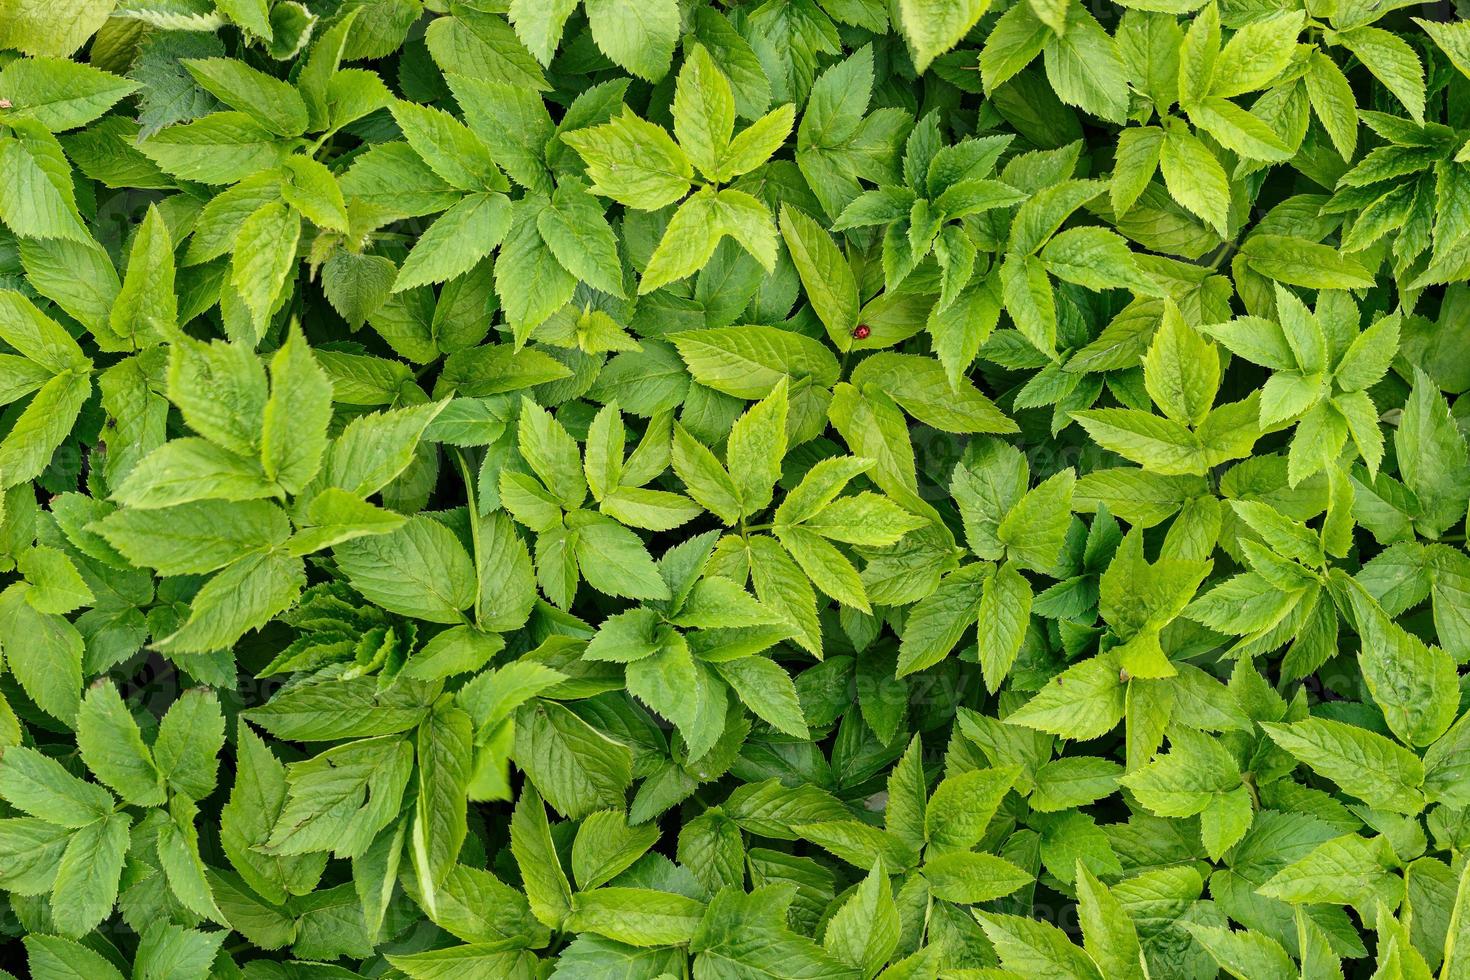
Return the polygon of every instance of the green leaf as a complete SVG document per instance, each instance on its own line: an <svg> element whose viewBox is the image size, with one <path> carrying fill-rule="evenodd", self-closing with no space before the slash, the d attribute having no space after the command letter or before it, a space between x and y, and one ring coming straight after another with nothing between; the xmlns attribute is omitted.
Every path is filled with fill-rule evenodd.
<svg viewBox="0 0 1470 980"><path fill-rule="evenodd" d="M1455 976L1457 970L1463 969L1465 958L1464 947L1459 944L1465 935L1465 913L1470 899L1466 899L1470 889L1466 883L1466 873L1462 870L1458 882L1453 908L1450 915L1445 945L1443 971L1446 976Z"/></svg>
<svg viewBox="0 0 1470 980"><path fill-rule="evenodd" d="M1063 544L1069 521L1075 476L1069 468L1054 475L1025 494L1009 509L997 530L997 538L1005 548L1009 560L1022 568L1041 572L1052 571Z"/></svg>
<svg viewBox="0 0 1470 980"><path fill-rule="evenodd" d="M1105 120L1121 123L1127 111L1127 76L1113 39L1083 6L1074 4L1066 8L1065 31L1059 31L1044 43L1046 76L1059 100L1066 104L1075 105Z"/></svg>
<svg viewBox="0 0 1470 980"><path fill-rule="evenodd" d="M572 893L554 846L541 800L533 789L522 794L511 823L512 850L519 867L533 914L550 928L559 928L569 911Z"/></svg>
<svg viewBox="0 0 1470 980"><path fill-rule="evenodd" d="M1080 920L1086 951L1105 976L1140 980L1147 975L1137 929L1127 906L1086 868L1085 864L1079 859L1076 870Z"/></svg>
<svg viewBox="0 0 1470 980"><path fill-rule="evenodd" d="M407 741L394 735L349 742L287 767L288 796L264 851L271 854L293 855L330 850L339 856L351 857L363 854L376 834L393 819L412 765L413 750Z"/></svg>
<svg viewBox="0 0 1470 980"><path fill-rule="evenodd" d="M283 137L297 136L304 132L308 124L307 107L299 94L288 84L247 66L242 62L227 58L188 59L181 63L199 85L226 105L241 111L272 132Z"/></svg>
<svg viewBox="0 0 1470 980"><path fill-rule="evenodd" d="M641 948L614 941L591 933L581 935L564 949L558 961L558 968L575 980L587 980L602 975L605 970L622 970L638 975L659 976L672 970L677 970L685 955L676 948Z"/></svg>
<svg viewBox="0 0 1470 980"><path fill-rule="evenodd" d="M192 122L170 126L140 142L137 148L163 171L179 178L217 185L233 183L257 171L280 163L286 156L286 144L244 112L224 111L211 113Z"/></svg>
<svg viewBox="0 0 1470 980"><path fill-rule="evenodd" d="M1005 306L1015 323L1017 329L1034 348L1049 358L1055 359L1057 322L1053 288L1042 261L1034 256L1022 256L1012 252L1005 259L1000 271L1001 285Z"/></svg>
<svg viewBox="0 0 1470 980"><path fill-rule="evenodd" d="M78 571L74 562L62 551L46 546L36 546L16 557L16 567L25 577L30 586L25 596L32 607L43 613L62 615L72 612L81 606L94 604L97 599Z"/></svg>
<svg viewBox="0 0 1470 980"><path fill-rule="evenodd" d="M56 57L34 57L13 60L0 73L0 89L11 104L7 111L17 117L30 118L52 132L61 132L83 126L100 116L115 104L138 89L138 84L90 66Z"/></svg>
<svg viewBox="0 0 1470 980"><path fill-rule="evenodd" d="M1113 173L1110 182L1110 198L1113 209L1121 218L1134 205L1147 188L1159 166L1164 134L1161 129L1150 127L1128 127L1119 136Z"/></svg>
<svg viewBox="0 0 1470 980"><path fill-rule="evenodd" d="M1342 160L1350 160L1356 148L1359 121L1355 97L1347 78L1333 60L1319 51L1314 51L1308 62L1304 79L1312 110L1327 131Z"/></svg>
<svg viewBox="0 0 1470 980"><path fill-rule="evenodd" d="M583 821L572 847L572 865L579 886L584 890L600 887L637 862L659 838L659 830L653 825L629 826L624 813L613 809L592 814Z"/></svg>
<svg viewBox="0 0 1470 980"><path fill-rule="evenodd" d="M128 847L131 818L125 813L113 813L83 827L74 833L59 862L51 896L54 925L65 935L80 937L94 929L110 914L117 899L119 878Z"/></svg>
<svg viewBox="0 0 1470 980"><path fill-rule="evenodd" d="M59 324L44 314L26 296L11 290L2 290L0 294L0 338L26 358L45 370L49 374L60 374L74 370L87 370L91 363L76 342Z"/></svg>
<svg viewBox="0 0 1470 980"><path fill-rule="evenodd" d="M183 977L205 977L225 937L223 930L203 931L160 922L148 925L140 942L134 964L137 975L148 978L171 975Z"/></svg>
<svg viewBox="0 0 1470 980"><path fill-rule="evenodd" d="M287 279L294 267L300 232L300 215L280 202L263 206L244 221L236 239L231 281L256 323L260 324L274 309Z"/></svg>
<svg viewBox="0 0 1470 980"><path fill-rule="evenodd" d="M1444 400L1426 375L1416 371L1413 385L1395 439L1403 482L1418 497L1424 512L1421 522L1432 534L1459 520L1464 495L1460 478L1468 466L1465 442L1451 418Z"/></svg>
<svg viewBox="0 0 1470 980"><path fill-rule="evenodd" d="M1410 45L1397 35L1376 27L1362 26L1337 34L1335 41L1345 47L1387 88L1396 96L1416 122L1422 122L1425 105L1424 70L1418 56Z"/></svg>
<svg viewBox="0 0 1470 980"><path fill-rule="evenodd" d="M715 663L716 670L752 712L781 732L796 738L807 738L807 727L799 701L797 689L784 669L772 661L760 655Z"/></svg>
<svg viewBox="0 0 1470 980"><path fill-rule="evenodd" d="M892 894L889 878L880 861L827 923L823 944L827 951L839 960L869 976L877 973L893 954L899 942L901 924L899 911Z"/></svg>
<svg viewBox="0 0 1470 980"><path fill-rule="evenodd" d="M1049 272L1058 278L1097 290L1124 287L1143 294L1158 294L1159 288L1137 265L1123 238L1102 228L1080 227L1066 230L1055 236L1042 250L1040 257Z"/></svg>
<svg viewBox="0 0 1470 980"><path fill-rule="evenodd" d="M705 267L723 236L729 235L769 271L773 269L776 259L776 230L769 211L756 199L738 190L730 189L715 192L706 188L696 193L679 206L646 267L638 288L641 295L688 276Z"/></svg>
<svg viewBox="0 0 1470 980"><path fill-rule="evenodd" d="M1214 346L1185 324L1178 307L1171 301L1166 301L1163 319L1144 359L1144 383L1151 399L1166 417L1192 427L1201 425L1212 408L1219 386L1221 374L1218 353Z"/></svg>
<svg viewBox="0 0 1470 980"><path fill-rule="evenodd" d="M1224 929L1193 924L1188 928L1190 934L1204 947L1226 972L1235 977L1246 978L1276 978L1287 980L1298 975L1289 957L1279 943L1269 937L1248 930L1236 932Z"/></svg>
<svg viewBox="0 0 1470 980"><path fill-rule="evenodd" d="M283 166L283 178L280 188L282 196L289 204L321 228L346 233L350 232L350 219L338 180L325 165L308 157L296 155L286 159Z"/></svg>
<svg viewBox="0 0 1470 980"><path fill-rule="evenodd" d="M838 380L839 369L836 357L822 344L792 331L766 326L753 325L739 328L700 329L674 334L671 338L694 378L702 384L738 398L757 399L766 397L783 377L793 382L809 378L816 386L829 387Z"/></svg>
<svg viewBox="0 0 1470 980"><path fill-rule="evenodd" d="M1037 972L1047 976L1080 980L1099 980L1102 975L1083 950L1073 945L1061 929L1048 923L1016 916L985 912L976 915L985 934L996 948L1002 963L1007 969L1024 975Z"/></svg>
<svg viewBox="0 0 1470 980"><path fill-rule="evenodd" d="M4 649L8 667L27 694L42 710L70 724L74 719L81 702L82 664L85 642L77 628L62 616L40 612L27 600L30 586L17 582L0 593L0 648Z"/></svg>
<svg viewBox="0 0 1470 980"><path fill-rule="evenodd" d="M34 933L23 937L31 975L38 978L73 978L92 977L98 980L123 980L123 974L103 956L86 946L63 937Z"/></svg>
<svg viewBox="0 0 1470 980"><path fill-rule="evenodd" d="M76 829L92 826L108 817L114 809L114 801L110 794L100 786L88 783L67 772L58 762L33 749L20 746L9 746L0 760L0 796L19 810L60 826Z"/></svg>
<svg viewBox="0 0 1470 980"><path fill-rule="evenodd" d="M689 159L663 129L640 118L626 108L620 116L601 125L562 134L561 139L579 153L587 165L587 172L592 181L592 192L642 210L657 210L682 198L688 191L693 172Z"/></svg>
<svg viewBox="0 0 1470 980"><path fill-rule="evenodd" d="M469 713L442 701L421 723L416 736L417 794L409 845L419 891L430 914L437 912L438 888L457 864L459 854L468 832L466 812L473 765L473 723Z"/></svg>
<svg viewBox="0 0 1470 980"><path fill-rule="evenodd" d="M584 513L584 518L576 528L576 556L583 575L593 588L609 595L643 599L663 599L668 597L668 590L645 547L634 533L611 519Z"/></svg>
<svg viewBox="0 0 1470 980"><path fill-rule="evenodd" d="M940 582L938 587L915 606L903 634L897 669L899 676L925 669L939 662L947 656L970 626L977 621L985 589L991 574L990 570L985 564L971 564L952 573Z"/></svg>
<svg viewBox="0 0 1470 980"><path fill-rule="evenodd" d="M65 373L57 374L41 386L0 443L0 485L11 486L26 482L40 476L52 460L53 455L69 435L84 404L91 393L91 380L87 372L74 369Z"/></svg>
<svg viewBox="0 0 1470 980"><path fill-rule="evenodd" d="M782 913L784 891L778 883L759 887L745 895L739 889L725 888L714 897L689 946L703 969L722 971L719 975L777 975L786 974L829 977L839 980L853 980L860 975L810 940L789 928Z"/></svg>
<svg viewBox="0 0 1470 980"><path fill-rule="evenodd" d="M230 564L201 588L190 604L189 617L180 628L159 641L159 646L178 653L200 653L226 649L246 633L263 626L295 601L305 583L304 566L301 559L277 550L249 554Z"/></svg>
<svg viewBox="0 0 1470 980"><path fill-rule="evenodd" d="M0 186L0 220L17 236L41 239L62 239L86 244L91 241L78 213L68 164L57 141L37 121L17 120L12 123L13 135L0 136L0 165L11 178Z"/></svg>
<svg viewBox="0 0 1470 980"><path fill-rule="evenodd" d="M915 860L915 853L909 846L885 831L853 819L845 819L794 825L791 830L801 838L813 842L848 863L859 867L881 861L902 868L912 865Z"/></svg>
<svg viewBox="0 0 1470 980"><path fill-rule="evenodd" d="M751 517L770 505L774 487L781 474L781 463L786 454L788 405L787 386L784 377L768 396L749 409L732 425L728 442L728 457L730 477L740 501L740 517Z"/></svg>
<svg viewBox="0 0 1470 980"><path fill-rule="evenodd" d="M1262 727L1275 742L1294 756L1353 795L1383 809L1412 814L1420 811L1425 803L1419 788L1423 781L1423 764L1412 753L1383 736L1342 722L1325 719L1309 719L1289 724L1262 723Z"/></svg>
<svg viewBox="0 0 1470 980"><path fill-rule="evenodd" d="M1008 560L996 567L994 573L985 580L978 612L979 622L992 625L987 629L977 629L979 658L987 689L997 690L1013 665L1024 642L1034 598L1030 585Z"/></svg>
<svg viewBox="0 0 1470 980"><path fill-rule="evenodd" d="M1291 236L1260 234L1251 236L1242 246L1241 251L1254 271L1282 283L1316 289L1349 289L1370 287L1374 281L1371 273L1354 259L1331 247Z"/></svg>
<svg viewBox="0 0 1470 980"><path fill-rule="evenodd" d="M952 433L1008 433L1016 431L1016 425L988 398L969 382L951 383L937 360L914 355L879 353L865 359L852 373L852 383L857 386L874 385L916 419L939 430Z"/></svg>
<svg viewBox="0 0 1470 980"><path fill-rule="evenodd" d="M997 22L981 53L982 80L986 91L994 91L1011 79L1039 55L1050 35L1049 28L1036 17L1029 3L1015 5L1006 11Z"/></svg>
<svg viewBox="0 0 1470 980"><path fill-rule="evenodd" d="M1241 786L1241 776L1236 765L1224 747L1210 736L1181 727L1171 732L1169 753L1157 757L1148 765L1127 774L1121 780L1146 808L1160 816L1177 817L1194 816L1211 806L1217 798Z"/></svg>
<svg viewBox="0 0 1470 980"><path fill-rule="evenodd" d="M400 101L391 106L393 116L408 142L434 173L451 186L464 191L504 191L508 188L485 147L465 125L447 113L431 107Z"/></svg>
<svg viewBox="0 0 1470 980"><path fill-rule="evenodd" d="M958 851L953 851L930 858L924 863L923 872L932 892L937 898L962 904L970 904L988 901L1007 895L1031 881L1032 876L1004 859L988 854Z"/></svg>
<svg viewBox="0 0 1470 980"><path fill-rule="evenodd" d="M77 720L77 743L88 769L129 803L146 806L164 803L163 781L149 749L131 713L120 697L115 686L109 682L99 682L91 687L82 701Z"/></svg>
<svg viewBox="0 0 1470 980"><path fill-rule="evenodd" d="M639 295L645 294L677 280L688 277L705 266L713 255L720 238L725 232L722 213L715 194L703 189L680 205L669 222L662 238L649 260L639 285Z"/></svg>
<svg viewBox="0 0 1470 980"><path fill-rule="evenodd" d="M727 524L734 524L739 520L742 509L740 491L729 472L722 466L712 452L680 426L676 425L673 438L672 463L675 472L693 498L702 506Z"/></svg>
<svg viewBox="0 0 1470 980"><path fill-rule="evenodd" d="M264 408L261 455L264 474L288 493L297 493L318 473L327 442L327 429L331 420L332 386L325 373L317 363L299 332L293 332L273 357L270 365L271 393Z"/></svg>
<svg viewBox="0 0 1470 980"><path fill-rule="evenodd" d="M723 690L710 682L710 669L701 661L694 661L687 642L681 634L673 633L664 638L652 655L635 661L625 671L628 692L674 723L688 746L691 757L703 755L719 736L724 704Z"/></svg>
<svg viewBox="0 0 1470 980"><path fill-rule="evenodd" d="M1045 687L1019 710L1007 717L1007 722L1075 739L1095 738L1111 730L1124 717L1126 685L1120 677L1116 657L1103 654L1072 666L1049 681Z"/></svg>
<svg viewBox="0 0 1470 980"><path fill-rule="evenodd" d="M817 603L812 584L799 567L773 538L757 535L748 541L751 559L751 578L756 594L764 605L781 615L795 632L794 640L813 654L821 652L821 627L817 612Z"/></svg>
<svg viewBox="0 0 1470 980"><path fill-rule="evenodd" d="M667 71L679 31L679 12L675 0L654 0L647 2L632 0L587 0L586 11L593 38L599 49L612 60L632 73L650 81L658 81Z"/></svg>
<svg viewBox="0 0 1470 980"><path fill-rule="evenodd" d="M1288 11L1248 23L1235 32L1220 52L1209 88L1209 95L1230 98L1266 87L1286 68L1294 52L1297 39L1303 25L1301 12Z"/></svg>
<svg viewBox="0 0 1470 980"><path fill-rule="evenodd" d="M348 425L332 443L321 475L328 486L347 490L358 496L365 497L381 490L406 469L412 461L422 433L445 406L445 402L436 402L361 416Z"/></svg>
<svg viewBox="0 0 1470 980"><path fill-rule="evenodd" d="M1016 780L1017 771L1012 768L972 770L943 779L930 797L925 816L925 834L932 850L964 853L978 843L1005 796Z"/></svg>
<svg viewBox="0 0 1470 980"><path fill-rule="evenodd" d="M733 132L735 112L733 92L729 82L702 45L696 45L690 53L679 73L673 103L674 131L680 146L697 169L712 180L719 162L729 147Z"/></svg>
<svg viewBox="0 0 1470 980"><path fill-rule="evenodd" d="M169 806L168 820L160 820L158 828L157 851L164 878L170 892L185 908L202 917L219 918L223 916L216 905L199 852L197 831L193 824L198 809L191 802L183 798L176 798Z"/></svg>
<svg viewBox="0 0 1470 980"><path fill-rule="evenodd" d="M1181 127L1166 130L1160 153L1160 168L1170 195L1183 207L1204 221L1223 237L1226 231L1230 200L1229 184L1223 168L1213 153L1196 137Z"/></svg>
<svg viewBox="0 0 1470 980"><path fill-rule="evenodd" d="M596 810L623 805L625 792L632 780L632 756L628 747L595 729L563 705L547 701L536 701L521 708L516 714L514 759L546 800L561 813L575 820Z"/></svg>
<svg viewBox="0 0 1470 980"><path fill-rule="evenodd" d="M615 941L637 946L656 946L686 943L692 938L705 910L704 904L685 896L643 888L605 887L573 895L571 912L566 922L570 928L594 933Z"/></svg>
<svg viewBox="0 0 1470 980"><path fill-rule="evenodd" d="M536 226L541 238L563 268L590 286L619 297L623 295L623 272L616 239L599 206L578 180L566 179L558 184L550 205L536 215Z"/></svg>
<svg viewBox="0 0 1470 980"><path fill-rule="evenodd" d="M172 789L195 800L202 800L214 789L216 777L217 756L224 744L224 722L217 697L210 691L195 689L184 694L166 713L160 725L153 749L157 767Z"/></svg>
<svg viewBox="0 0 1470 980"><path fill-rule="evenodd" d="M177 327L177 301L175 293L175 266L171 236L157 208L150 207L148 216L140 227L132 245L126 275L111 311L109 323L114 333L131 340L134 347L148 347L170 338Z"/></svg>
<svg viewBox="0 0 1470 980"><path fill-rule="evenodd" d="M288 538L291 528L284 512L274 504L260 500L236 502L202 501L143 511L124 507L90 526L134 565L153 568L166 575L201 574L220 569L239 559L278 547Z"/></svg>
<svg viewBox="0 0 1470 980"><path fill-rule="evenodd" d="M518 345L530 336L531 332L570 300L576 288L576 278L560 264L538 227L540 213L546 208L544 198L522 198L512 207L510 228L506 231L495 266L495 283L504 303L508 321L512 326Z"/></svg>
<svg viewBox="0 0 1470 980"><path fill-rule="evenodd" d="M529 0L515 0L509 5L508 17L521 41L543 66L548 66L561 39L564 26L568 18L578 6L576 0L559 0L555 3L536 3Z"/></svg>
<svg viewBox="0 0 1470 980"><path fill-rule="evenodd" d="M26 5L15 0L8 0L0 23L4 26L0 39L6 46L35 55L67 56L77 50L106 20L111 10L109 6L96 0L67 0L44 8Z"/></svg>
<svg viewBox="0 0 1470 980"><path fill-rule="evenodd" d="M365 536L335 546L334 558L355 589L373 601L401 615L434 622L459 623L463 612L476 602L477 582L474 564L450 528L427 517L417 515L389 534Z"/></svg>
<svg viewBox="0 0 1470 980"><path fill-rule="evenodd" d="M777 539L816 587L840 603L865 612L871 611L865 588L856 568L838 549L822 537L800 525L788 526L782 525L772 529Z"/></svg>
<svg viewBox="0 0 1470 980"><path fill-rule="evenodd" d="M396 293L418 286L446 281L469 271L504 239L511 225L511 208L507 197L497 193L475 193L466 196L443 214L421 236L399 270L391 288Z"/></svg>
<svg viewBox="0 0 1470 980"><path fill-rule="evenodd" d="M989 7L989 0L967 0L957 4L929 2L925 0L901 0L899 10L901 27L911 50L916 70L922 74L934 59L958 43Z"/></svg>
<svg viewBox="0 0 1470 980"><path fill-rule="evenodd" d="M783 206L780 218L781 234L814 310L826 328L829 338L841 349L847 349L851 342L851 333L857 322L859 303L858 288L850 266L825 230L816 222L798 210Z"/></svg>
<svg viewBox="0 0 1470 980"><path fill-rule="evenodd" d="M1306 855L1283 868L1259 888L1259 894L1291 903L1316 902L1369 905L1381 901L1398 903L1403 893L1403 880L1387 869L1396 861L1386 839L1380 835L1370 839L1348 833L1318 845Z"/></svg>
<svg viewBox="0 0 1470 980"><path fill-rule="evenodd" d="M1377 603L1354 587L1349 596L1362 640L1359 663L1370 692L1382 711L1391 731L1408 746L1424 746L1434 741L1453 723L1459 707L1459 688L1453 659L1441 649L1428 646L1393 622Z"/></svg>
<svg viewBox="0 0 1470 980"><path fill-rule="evenodd" d="M795 119L795 108L787 103L764 115L734 137L721 157L715 176L718 181L725 182L755 170L770 159L782 146L792 129Z"/></svg>
<svg viewBox="0 0 1470 980"><path fill-rule="evenodd" d="M1228 100L1217 96L1209 96L1190 106L1188 113L1190 120L1198 127L1206 131L1228 149L1248 159L1276 162L1290 158L1291 148L1259 115L1242 109Z"/></svg>

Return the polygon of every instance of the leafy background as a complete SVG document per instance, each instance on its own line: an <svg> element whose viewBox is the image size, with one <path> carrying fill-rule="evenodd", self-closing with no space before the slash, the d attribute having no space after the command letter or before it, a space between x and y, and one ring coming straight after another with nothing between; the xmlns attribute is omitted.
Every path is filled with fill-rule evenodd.
<svg viewBox="0 0 1470 980"><path fill-rule="evenodd" d="M1449 7L1379 0L1018 0L510 0L0 0L0 647L0 888L17 971L39 978L847 978L1470 977L1470 738L1460 668L1470 657L1468 389L1470 385L1470 27Z"/></svg>

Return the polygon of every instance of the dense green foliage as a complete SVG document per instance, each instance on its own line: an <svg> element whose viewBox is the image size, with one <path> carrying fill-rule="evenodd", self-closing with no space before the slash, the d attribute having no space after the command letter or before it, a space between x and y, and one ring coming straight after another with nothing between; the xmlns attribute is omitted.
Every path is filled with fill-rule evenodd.
<svg viewBox="0 0 1470 980"><path fill-rule="evenodd" d="M1470 21L1390 0L584 0L0 0L0 925L38 980L402 980L1204 978L1470 978L1470 724L1460 667L1470 661L1470 451Z"/></svg>

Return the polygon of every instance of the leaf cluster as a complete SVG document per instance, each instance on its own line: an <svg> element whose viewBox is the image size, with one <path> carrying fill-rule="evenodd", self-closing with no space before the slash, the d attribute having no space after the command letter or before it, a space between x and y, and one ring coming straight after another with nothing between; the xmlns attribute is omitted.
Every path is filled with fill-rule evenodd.
<svg viewBox="0 0 1470 980"><path fill-rule="evenodd" d="M1395 0L94 0L0 0L0 923L38 980L388 980L1174 978L1470 977L1470 556L1465 552L1470 486L1470 23Z"/></svg>

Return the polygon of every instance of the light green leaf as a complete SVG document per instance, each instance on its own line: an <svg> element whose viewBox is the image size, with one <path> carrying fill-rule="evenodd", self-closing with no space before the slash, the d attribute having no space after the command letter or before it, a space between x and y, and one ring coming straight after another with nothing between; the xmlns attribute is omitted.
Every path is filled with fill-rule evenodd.
<svg viewBox="0 0 1470 980"><path fill-rule="evenodd" d="M600 50L615 62L633 74L650 81L657 81L666 74L679 32L680 18L676 0L587 0L586 9L594 40Z"/></svg>
<svg viewBox="0 0 1470 980"><path fill-rule="evenodd" d="M958 3L933 2L929 0L901 0L899 7L901 28L909 44L917 71L923 73L934 59L958 43L989 7L989 0L964 0Z"/></svg>

